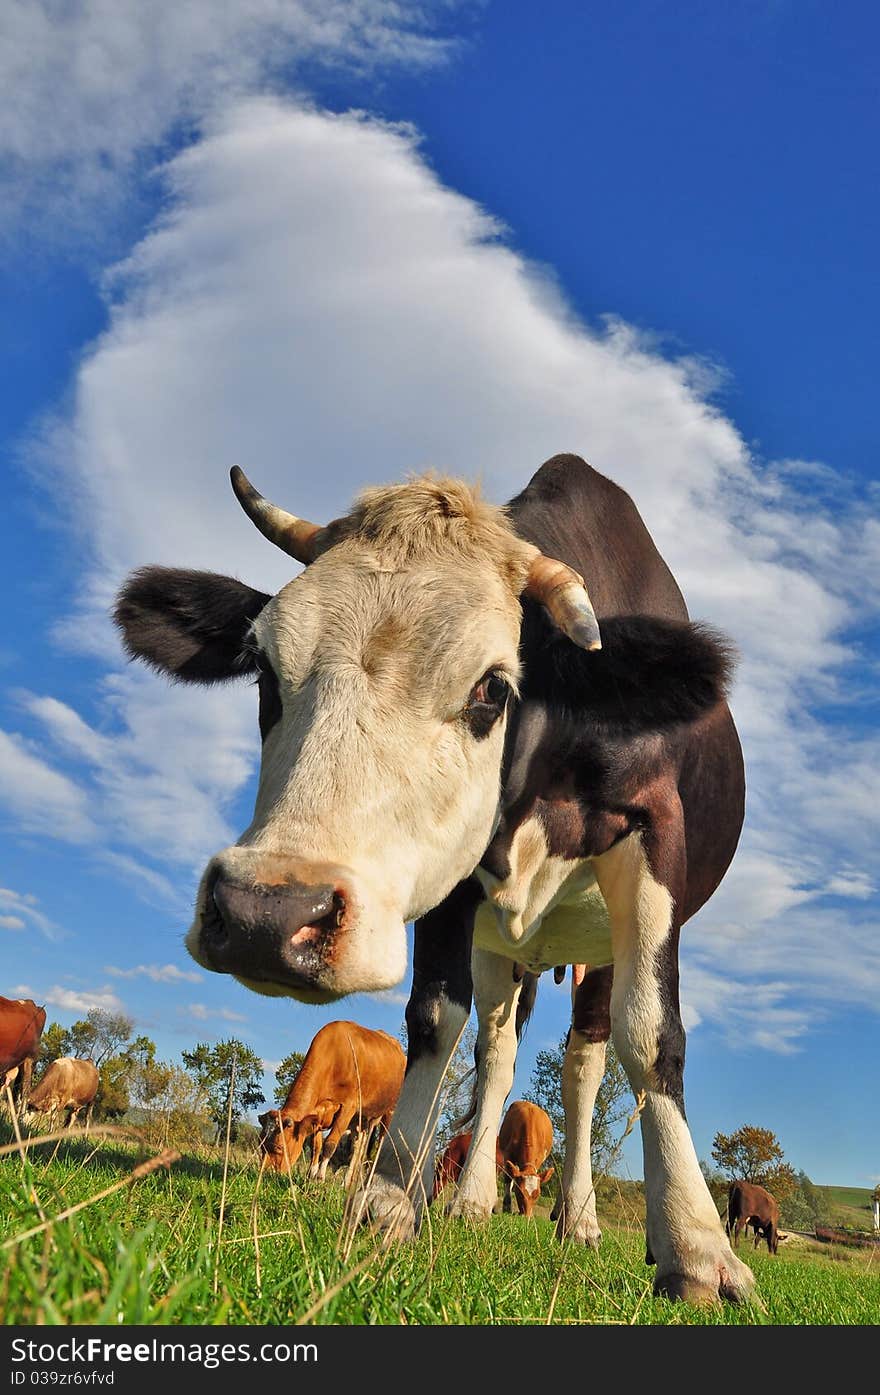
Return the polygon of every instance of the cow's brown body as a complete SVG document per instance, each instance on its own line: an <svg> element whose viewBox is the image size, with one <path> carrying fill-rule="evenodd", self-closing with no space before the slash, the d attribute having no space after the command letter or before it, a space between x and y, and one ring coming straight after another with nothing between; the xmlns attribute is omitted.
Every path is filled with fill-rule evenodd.
<svg viewBox="0 0 880 1395"><path fill-rule="evenodd" d="M364 1154L373 1129L387 1126L399 1096L407 1057L397 1040L384 1032L368 1029L350 1021L328 1023L317 1032L282 1107L259 1116L262 1127L261 1149L269 1166L279 1172L290 1172L308 1140L312 1144L311 1176L323 1178L342 1136L350 1130L356 1138L349 1170L353 1170Z"/></svg>
<svg viewBox="0 0 880 1395"><path fill-rule="evenodd" d="M553 1132L551 1120L544 1110L529 1101L514 1101L507 1109L499 1131L498 1142L502 1171L511 1181L519 1212L526 1216L530 1216L539 1197L541 1187L553 1176L554 1167L542 1168L552 1148Z"/></svg>
<svg viewBox="0 0 880 1395"><path fill-rule="evenodd" d="M88 1128L100 1081L97 1068L93 1060L68 1057L60 1057L50 1063L42 1077L31 1093L28 1105L28 1118L33 1112L48 1114L51 1128L58 1114L67 1112L66 1126L70 1128L80 1113L85 1109L85 1121Z"/></svg>
<svg viewBox="0 0 880 1395"><path fill-rule="evenodd" d="M754 1231L754 1243L756 1248L762 1236L766 1240L769 1253L777 1254L779 1239L779 1207L775 1198L764 1188L756 1184L740 1180L731 1182L729 1188L726 1230L736 1248L741 1230L751 1225Z"/></svg>
<svg viewBox="0 0 880 1395"><path fill-rule="evenodd" d="M46 1018L46 1010L29 999L15 1000L0 996L0 1089L10 1085L13 1092L13 1105L17 1113L26 1108L30 1091L33 1067L38 1055L40 1041Z"/></svg>

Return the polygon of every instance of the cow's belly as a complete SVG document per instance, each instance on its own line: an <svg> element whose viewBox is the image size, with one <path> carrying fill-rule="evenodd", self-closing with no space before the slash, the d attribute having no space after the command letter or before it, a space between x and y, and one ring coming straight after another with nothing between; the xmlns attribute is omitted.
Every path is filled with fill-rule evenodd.
<svg viewBox="0 0 880 1395"><path fill-rule="evenodd" d="M585 963L595 967L612 962L611 933L606 904L592 875L587 885L571 892L543 916L538 924L519 939L514 941L504 928L505 913L489 902L482 902L478 909L474 929L474 945L483 950L503 955L538 973L562 964Z"/></svg>

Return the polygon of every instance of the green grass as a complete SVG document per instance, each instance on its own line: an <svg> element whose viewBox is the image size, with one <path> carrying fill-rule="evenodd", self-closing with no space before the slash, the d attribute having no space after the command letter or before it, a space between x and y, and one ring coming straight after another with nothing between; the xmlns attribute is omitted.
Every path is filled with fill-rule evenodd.
<svg viewBox="0 0 880 1395"><path fill-rule="evenodd" d="M825 1200L825 1215L829 1225L871 1231L873 1223L872 1202L872 1193L870 1189L823 1186L817 1188Z"/></svg>
<svg viewBox="0 0 880 1395"><path fill-rule="evenodd" d="M0 1245L83 1201L80 1212L0 1251L0 1321L4 1324L401 1324L701 1324L876 1324L880 1319L880 1259L789 1240L775 1258L741 1243L740 1254L756 1271L765 1311L727 1306L705 1310L652 1297L652 1270L644 1265L644 1234L635 1192L620 1189L615 1206L599 1207L604 1236L600 1254L558 1245L546 1213L532 1223L516 1215L497 1215L481 1227L450 1219L432 1209L417 1241L384 1251L364 1227L350 1234L344 1224L345 1193L338 1177L323 1184L264 1175L255 1197L258 1174L252 1155L243 1154L230 1162L221 1229L222 1155L208 1151L181 1159L96 1200L99 1193L124 1181L143 1155L127 1142L76 1139L33 1149L26 1164L16 1155L0 1158ZM253 1230L254 1213L259 1237L259 1268Z"/></svg>

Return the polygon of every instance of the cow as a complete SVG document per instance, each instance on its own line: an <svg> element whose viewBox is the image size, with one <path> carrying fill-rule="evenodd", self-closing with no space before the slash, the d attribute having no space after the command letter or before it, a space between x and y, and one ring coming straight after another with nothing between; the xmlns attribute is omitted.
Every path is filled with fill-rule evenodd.
<svg viewBox="0 0 880 1395"><path fill-rule="evenodd" d="M766 1240L769 1254L777 1254L779 1241L779 1206L775 1198L762 1186L742 1180L734 1180L729 1184L726 1222L725 1227L728 1236L732 1236L734 1248L738 1246L740 1232L750 1224L754 1232L754 1245L756 1249L762 1237Z"/></svg>
<svg viewBox="0 0 880 1395"><path fill-rule="evenodd" d="M543 1109L530 1101L518 1100L510 1103L502 1121L498 1139L498 1147L501 1158L501 1169L512 1188L520 1215L528 1217L532 1215L542 1187L553 1175L555 1167L542 1168L553 1146L553 1129L551 1120Z"/></svg>
<svg viewBox="0 0 880 1395"><path fill-rule="evenodd" d="M49 1129L53 1128L56 1115L67 1112L66 1128L70 1129L81 1112L85 1109L85 1126L88 1131L100 1080L98 1069L91 1058L59 1057L50 1062L31 1093L25 1118L29 1124L36 1113L48 1114Z"/></svg>
<svg viewBox="0 0 880 1395"><path fill-rule="evenodd" d="M304 568L274 596L214 573L146 565L128 576L117 597L113 615L127 653L176 681L211 684L241 677L257 678L262 754L253 818L237 842L208 859L185 944L197 963L263 994L319 1003L394 986L407 972L407 922L415 922L406 1081L364 1199L369 1222L392 1238L413 1235L432 1191L434 1139L444 1070L475 1001L478 1019L479 1107L454 1209L463 1217L489 1216L497 1196L493 1147L513 1073L520 966L534 974L569 963L591 965L575 994L563 1078L567 1139L559 1235L591 1244L597 1233L589 1160L589 1122L610 1032L639 1104L647 1201L647 1253L657 1294L700 1302L748 1299L755 1277L733 1252L699 1166L685 1115L678 954L680 927L709 900L733 858L743 823L745 780L741 747L726 698L733 666L732 646L708 626L690 620L684 598L628 493L575 454L551 457L506 507L492 506L466 481L430 473L363 491L348 513L320 527L263 498L236 465L232 490L253 524Z"/></svg>
<svg viewBox="0 0 880 1395"><path fill-rule="evenodd" d="M309 1175L322 1181L342 1136L351 1129L355 1137L346 1180L353 1176L365 1155L373 1130L387 1128L400 1092L407 1058L398 1040L383 1031L369 1029L349 1020L329 1022L316 1033L281 1108L260 1115L262 1131L260 1147L268 1166L276 1172L289 1173L300 1156L307 1141L313 1146Z"/></svg>
<svg viewBox="0 0 880 1395"><path fill-rule="evenodd" d="M448 1141L441 1155L435 1163L431 1200L435 1200L447 1186L457 1184L464 1166L472 1140L472 1132L466 1131L455 1135ZM496 1139L496 1167L501 1171L504 1159Z"/></svg>
<svg viewBox="0 0 880 1395"><path fill-rule="evenodd" d="M30 999L11 999L0 996L0 1089L4 1103L8 1098L6 1091L7 1086L12 1090L12 1110L21 1116L27 1106L34 1065L38 1057L40 1040L46 1022L46 1010Z"/></svg>

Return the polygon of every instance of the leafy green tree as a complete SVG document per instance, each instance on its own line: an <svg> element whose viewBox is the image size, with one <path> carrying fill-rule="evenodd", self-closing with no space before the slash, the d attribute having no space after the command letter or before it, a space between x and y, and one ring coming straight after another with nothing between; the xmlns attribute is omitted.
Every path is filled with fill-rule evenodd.
<svg viewBox="0 0 880 1395"><path fill-rule="evenodd" d="M275 1100L279 1106L285 1103L290 1089L305 1059L305 1053L294 1051L286 1056L280 1063L275 1072L276 1079Z"/></svg>
<svg viewBox="0 0 880 1395"><path fill-rule="evenodd" d="M630 1111L632 1094L628 1079L610 1041L606 1050L606 1069L596 1097L591 1132L591 1153L593 1169L599 1176L611 1173L623 1136L622 1126ZM563 1148L565 1137L565 1117L562 1096L562 1072L566 1041L563 1036L555 1050L542 1050L537 1053L529 1085L524 1097L544 1109L554 1125L554 1150Z"/></svg>
<svg viewBox="0 0 880 1395"><path fill-rule="evenodd" d="M41 1035L39 1053L39 1062L41 1066L60 1057L71 1054L68 1048L69 1032L57 1022L53 1022L46 1027Z"/></svg>
<svg viewBox="0 0 880 1395"><path fill-rule="evenodd" d="M714 1137L711 1155L727 1178L748 1181L763 1186L781 1202L793 1194L797 1187L797 1175L791 1165L784 1161L784 1152L775 1134L770 1130L752 1125L744 1125L729 1136L719 1132Z"/></svg>
<svg viewBox="0 0 880 1395"><path fill-rule="evenodd" d="M111 1013L101 1009L91 1009L85 1019L75 1022L68 1032L67 1054L82 1058L91 1058L99 1069L108 1060L119 1053L131 1037L134 1024L132 1019L121 1013Z"/></svg>
<svg viewBox="0 0 880 1395"><path fill-rule="evenodd" d="M191 1051L182 1052L183 1065L207 1097L209 1113L215 1128L215 1141L220 1141L225 1134L231 1104L232 1133L233 1141L245 1112L266 1099L261 1089L263 1070L262 1059L240 1040L232 1038L211 1045L200 1043Z"/></svg>

